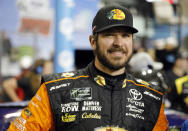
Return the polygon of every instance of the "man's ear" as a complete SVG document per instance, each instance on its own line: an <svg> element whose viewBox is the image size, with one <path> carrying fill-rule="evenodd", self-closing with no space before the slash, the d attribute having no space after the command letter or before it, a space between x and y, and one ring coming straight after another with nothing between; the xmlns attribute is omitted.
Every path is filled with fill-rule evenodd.
<svg viewBox="0 0 188 131"><path fill-rule="evenodd" d="M95 50L96 48L96 38L95 40L94 35L90 35L89 38L90 43L93 49Z"/></svg>

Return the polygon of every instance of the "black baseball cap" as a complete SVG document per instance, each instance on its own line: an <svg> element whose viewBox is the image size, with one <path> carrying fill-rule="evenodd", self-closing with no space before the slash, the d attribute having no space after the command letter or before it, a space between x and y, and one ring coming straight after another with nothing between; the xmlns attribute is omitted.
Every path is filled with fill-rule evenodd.
<svg viewBox="0 0 188 131"><path fill-rule="evenodd" d="M133 27L133 19L132 15L128 9L124 7L117 4L113 4L115 5L109 5L104 7L99 10L93 20L92 27L93 34L100 32L113 27L121 26L128 30L132 33L137 33L138 31L137 29Z"/></svg>

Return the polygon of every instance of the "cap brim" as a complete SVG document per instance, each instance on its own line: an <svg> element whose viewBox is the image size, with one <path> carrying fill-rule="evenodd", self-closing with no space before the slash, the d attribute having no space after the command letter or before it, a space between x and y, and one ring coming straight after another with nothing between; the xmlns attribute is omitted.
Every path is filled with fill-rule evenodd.
<svg viewBox="0 0 188 131"><path fill-rule="evenodd" d="M137 33L138 31L136 28L128 26L126 26L123 24L116 24L114 25L110 25L108 26L95 31L96 33L109 29L113 27L125 27L125 29L126 29L132 33Z"/></svg>

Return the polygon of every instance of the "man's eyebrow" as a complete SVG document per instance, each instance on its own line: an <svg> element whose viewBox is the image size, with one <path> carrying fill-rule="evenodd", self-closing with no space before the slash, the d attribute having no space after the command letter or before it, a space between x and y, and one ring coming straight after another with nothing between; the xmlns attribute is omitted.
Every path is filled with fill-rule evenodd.
<svg viewBox="0 0 188 131"><path fill-rule="evenodd" d="M120 33L127 34L131 34L133 33L121 30L108 30L110 31L106 31L102 32L102 34L115 33Z"/></svg>

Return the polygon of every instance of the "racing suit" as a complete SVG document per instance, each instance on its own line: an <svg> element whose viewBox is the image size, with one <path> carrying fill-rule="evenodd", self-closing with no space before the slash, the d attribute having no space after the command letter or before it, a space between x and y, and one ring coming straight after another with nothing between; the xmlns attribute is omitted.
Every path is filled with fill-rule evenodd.
<svg viewBox="0 0 188 131"><path fill-rule="evenodd" d="M116 78L103 73L96 69L93 63L90 63L86 68L76 71L45 76L43 77L41 86L37 93L29 103L27 108L22 111L21 116L12 122L8 130L9 131L15 130L36 131L40 130L45 131L53 130L60 131L125 131L166 131L168 127L168 122L164 113L164 108L162 102L163 94L158 87L156 87L140 79L135 78L126 72Z"/></svg>

